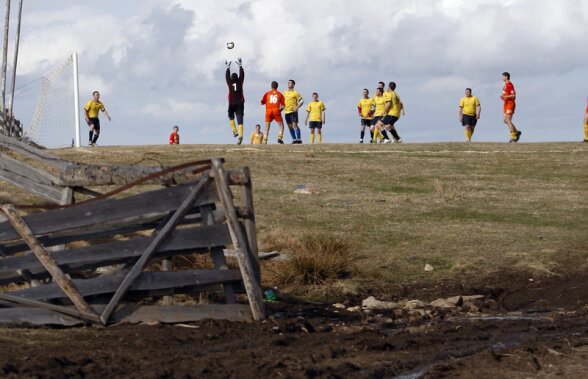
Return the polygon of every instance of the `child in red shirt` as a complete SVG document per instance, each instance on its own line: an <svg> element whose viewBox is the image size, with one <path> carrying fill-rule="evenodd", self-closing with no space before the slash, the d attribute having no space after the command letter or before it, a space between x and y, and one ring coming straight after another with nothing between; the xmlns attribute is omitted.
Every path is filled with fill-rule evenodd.
<svg viewBox="0 0 588 379"><path fill-rule="evenodd" d="M179 128L177 125L173 127L173 131L171 134L169 138L169 144L179 144L180 138L179 133L178 135Z"/></svg>

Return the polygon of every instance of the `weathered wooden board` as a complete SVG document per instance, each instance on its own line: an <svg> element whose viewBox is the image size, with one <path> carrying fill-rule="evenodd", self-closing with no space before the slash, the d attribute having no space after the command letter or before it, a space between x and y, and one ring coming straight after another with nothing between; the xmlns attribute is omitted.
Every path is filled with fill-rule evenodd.
<svg viewBox="0 0 588 379"><path fill-rule="evenodd" d="M240 322L252 322L251 313L247 304L211 304L172 306L138 305L126 304L118 307L111 317L113 323L129 323L133 324L140 323L181 323L209 319L219 319ZM12 308L0 308L0 324L8 325L27 326L55 325L66 326L80 326L86 324L82 320L45 309L28 307L16 307ZM95 307L100 311L101 307Z"/></svg>
<svg viewBox="0 0 588 379"><path fill-rule="evenodd" d="M165 214L178 208L189 192L191 185L182 185L149 192L121 199L108 199L91 202L72 207L50 210L45 212L33 214L22 217L36 235L41 235L69 229L86 228L98 225L109 225L115 222L127 224L141 224L145 219L149 220L149 216L155 214ZM214 202L218 199L215 186L211 184L206 186L205 190L196 200L193 207ZM18 235L7 222L0 223L0 241L18 238Z"/></svg>
<svg viewBox="0 0 588 379"><path fill-rule="evenodd" d="M0 136L0 146L35 159L44 163L64 170L71 162L55 155L51 154L44 150L36 148L26 143L17 140L17 139L1 135Z"/></svg>
<svg viewBox="0 0 588 379"><path fill-rule="evenodd" d="M174 272L144 272L139 275L134 283L130 286L130 291L154 291L172 289L181 289L185 287L193 287L202 286L219 283L228 283L241 280L241 275L239 270L185 270ZM125 273L119 273L111 275L104 275L90 279L74 279L73 283L79 291L85 297L114 293L127 274ZM34 300L46 300L65 299L66 295L61 290L57 284L49 283L41 286L8 292L9 295L23 297Z"/></svg>
<svg viewBox="0 0 588 379"><path fill-rule="evenodd" d="M51 253L59 266L63 267L66 272L71 273L82 269L86 269L126 262L129 258L138 257L149 241L149 237L138 237L131 240L118 241L57 251ZM224 246L231 243L230 237L226 224L216 224L202 227L178 229L173 232L165 243L158 250L159 255L168 256L198 249L206 249L200 251L206 251L210 248L218 246ZM34 255L24 255L22 256L8 257L0 260L0 281L11 281L19 277L16 270L27 270L36 274L44 268ZM71 265L74 269L67 269Z"/></svg>

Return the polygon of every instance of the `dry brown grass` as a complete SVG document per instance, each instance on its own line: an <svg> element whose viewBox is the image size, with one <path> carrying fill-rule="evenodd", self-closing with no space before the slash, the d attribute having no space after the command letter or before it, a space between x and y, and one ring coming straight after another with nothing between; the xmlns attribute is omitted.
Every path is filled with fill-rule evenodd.
<svg viewBox="0 0 588 379"><path fill-rule="evenodd" d="M296 256L300 255L304 238L324 236L354 242L353 272L350 278L330 280L332 286L350 286L359 281L363 287L383 283L437 282L441 280L466 280L472 277L483 277L506 267L519 268L545 275L581 267L588 258L588 174L588 144L573 143L525 144L439 143L435 144L370 145L268 145L253 149L249 146L215 145L168 145L64 149L56 151L58 155L84 163L103 163L168 165L214 157L224 157L228 169L249 166L252 174L256 220L260 251L276 250ZM0 182L0 201L32 203L40 199ZM293 193L299 183L319 193L309 195ZM426 262L434 266L434 272L423 272ZM264 270L270 270L274 263L268 262ZM263 276L269 286L276 284Z"/></svg>

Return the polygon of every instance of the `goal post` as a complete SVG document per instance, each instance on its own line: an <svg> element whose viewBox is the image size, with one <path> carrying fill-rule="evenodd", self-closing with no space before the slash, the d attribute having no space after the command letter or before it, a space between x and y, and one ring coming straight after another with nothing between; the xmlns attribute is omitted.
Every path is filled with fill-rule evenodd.
<svg viewBox="0 0 588 379"><path fill-rule="evenodd" d="M24 133L24 137L39 145L49 148L59 148L73 146L80 147L80 120L79 97L78 64L77 52L73 54L41 78L41 88L39 98L31 123Z"/></svg>

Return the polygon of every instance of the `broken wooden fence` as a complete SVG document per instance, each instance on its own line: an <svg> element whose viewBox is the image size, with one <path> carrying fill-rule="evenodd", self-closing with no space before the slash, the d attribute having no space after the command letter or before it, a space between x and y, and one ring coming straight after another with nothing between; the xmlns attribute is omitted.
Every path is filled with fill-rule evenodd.
<svg viewBox="0 0 588 379"><path fill-rule="evenodd" d="M51 324L72 325L91 322L106 324L116 322L183 322L206 318L218 318L234 320L264 319L259 277L259 270L250 176L247 167L228 172L223 169L222 159L213 159L197 181L152 191L120 199L108 198L23 216L11 205L3 205L2 209L8 220L0 225L0 284L13 290L0 294L0 324ZM161 297L215 292L224 299L223 304L161 305ZM210 255L214 269L192 268L166 272L162 261L188 259L194 254ZM232 245L237 258L235 268L229 267L222 250L228 245ZM241 205L235 205L231 186L239 188ZM236 296L244 292L247 304L238 304ZM38 286L30 286L33 280L41 282Z"/></svg>

